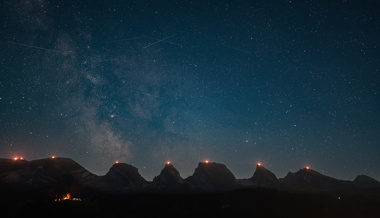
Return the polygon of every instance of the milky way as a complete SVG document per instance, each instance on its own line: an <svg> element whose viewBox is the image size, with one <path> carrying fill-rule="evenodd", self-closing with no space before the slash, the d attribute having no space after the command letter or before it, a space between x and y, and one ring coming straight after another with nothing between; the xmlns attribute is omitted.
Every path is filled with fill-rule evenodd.
<svg viewBox="0 0 380 218"><path fill-rule="evenodd" d="M146 179L151 180L169 160L186 177L192 174L199 161L209 160L224 163L239 179L252 176L256 163L260 162L282 178L288 171L295 171L307 165L320 172L333 177L352 180L357 174L366 174L380 180L380 37L380 4L373 1L348 2L344 1L324 3L314 0L304 2L292 1L107 1L100 3L89 1L7 1L0 3L0 157L22 156L30 160L54 155L72 158L95 174L104 175L116 160L135 165Z"/></svg>

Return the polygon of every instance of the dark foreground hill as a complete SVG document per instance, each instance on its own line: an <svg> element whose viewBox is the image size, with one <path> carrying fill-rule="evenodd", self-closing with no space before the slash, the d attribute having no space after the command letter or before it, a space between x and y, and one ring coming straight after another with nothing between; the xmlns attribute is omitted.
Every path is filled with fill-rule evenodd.
<svg viewBox="0 0 380 218"><path fill-rule="evenodd" d="M65 158L48 158L34 161L4 159L0 159L0 201L2 217L13 217L35 215L42 217L86 216L105 217L115 216L132 217L245 217L301 217L380 217L380 183L374 179L363 175L358 176L354 181L345 181L326 176L311 169L303 169L279 179L272 172L258 164L252 177L247 179L236 179L232 172L223 164L215 163L199 163L192 176L182 179L177 169L171 164L166 164L160 174L151 182L147 181L139 174L138 169L130 165L123 163L114 164L105 176L96 176L71 159Z"/></svg>
<svg viewBox="0 0 380 218"><path fill-rule="evenodd" d="M208 217L295 217L293 218L302 217L314 218L325 217L346 217L344 218L356 217L361 218L380 217L380 199L372 196L354 195L341 196L335 197L328 195L300 193L291 193L278 191L274 189L257 188L241 189L229 192L208 193L141 193L119 194L98 194L79 201L42 201L38 200L20 201L7 201L1 198L0 203L2 206L2 217L24 217L36 215L39 217Z"/></svg>

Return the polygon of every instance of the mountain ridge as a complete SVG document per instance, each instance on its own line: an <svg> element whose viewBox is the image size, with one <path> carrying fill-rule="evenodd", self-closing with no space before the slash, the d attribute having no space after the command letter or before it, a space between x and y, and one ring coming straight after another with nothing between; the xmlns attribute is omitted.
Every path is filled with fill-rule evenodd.
<svg viewBox="0 0 380 218"><path fill-rule="evenodd" d="M258 164L252 177L245 179L237 179L229 169L224 164L212 162L199 162L197 167L192 175L184 179L180 175L179 171L170 163L166 164L159 175L154 178L153 181L146 181L140 174L137 168L125 163L117 163L113 164L108 172L102 176L98 176L92 173L70 158L56 157L29 161L25 160L0 159L0 187L21 186L32 189L39 188L44 188L50 192L80 192L80 190L92 190L118 192L195 192L223 192L237 189L253 187L272 188L279 190L295 192L325 192L344 191L348 192L352 190L356 192L375 188L380 189L380 182L368 176L362 175L357 176L354 181L348 181L336 179L322 174L312 169L307 168L301 169L296 172L290 172L283 178L279 178L272 172L260 164Z"/></svg>
<svg viewBox="0 0 380 218"><path fill-rule="evenodd" d="M354 189L355 187L352 181L348 181L336 179L322 174L312 169L305 168L293 173L289 172L284 178L280 178L279 181L282 184L291 189L299 191L314 192L328 192L340 190L339 191L345 190Z"/></svg>

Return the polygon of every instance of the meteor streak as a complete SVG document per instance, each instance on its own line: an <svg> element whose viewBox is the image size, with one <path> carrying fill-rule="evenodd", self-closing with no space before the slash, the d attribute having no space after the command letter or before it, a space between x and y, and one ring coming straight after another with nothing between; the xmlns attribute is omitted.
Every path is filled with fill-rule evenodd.
<svg viewBox="0 0 380 218"><path fill-rule="evenodd" d="M131 92L140 94L153 97L158 98L162 98L156 95L151 94L143 92L135 91L131 91Z"/></svg>
<svg viewBox="0 0 380 218"><path fill-rule="evenodd" d="M245 50L235 47L230 46L223 44L222 45L222 46L232 49L238 51L249 54L253 53L252 52Z"/></svg>
<svg viewBox="0 0 380 218"><path fill-rule="evenodd" d="M165 42L171 44L176 45L180 47L182 47L182 45L180 44L165 40L162 42ZM161 40L156 38L155 38L144 35L142 36L149 39L157 40Z"/></svg>
<svg viewBox="0 0 380 218"><path fill-rule="evenodd" d="M53 52L57 53L64 54L65 52L63 52L56 50L48 49L41 47L31 45L19 43L8 41L9 44L11 44L25 47L37 49L46 51ZM67 51L67 52L71 52L72 51Z"/></svg>
<svg viewBox="0 0 380 218"><path fill-rule="evenodd" d="M156 44L164 41L177 35L175 34L170 36L169 36L162 39L158 40L157 41L153 43L143 47L144 49Z"/></svg>

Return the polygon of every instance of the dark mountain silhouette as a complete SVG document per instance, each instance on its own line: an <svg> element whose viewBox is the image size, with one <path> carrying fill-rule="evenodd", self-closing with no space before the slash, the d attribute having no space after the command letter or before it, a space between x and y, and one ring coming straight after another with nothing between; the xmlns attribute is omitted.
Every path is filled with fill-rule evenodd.
<svg viewBox="0 0 380 218"><path fill-rule="evenodd" d="M179 191L181 187L183 184L183 180L180 175L180 174L176 168L170 163L167 163L159 175L154 178L153 181L150 186L152 189L156 189L158 191Z"/></svg>
<svg viewBox="0 0 380 218"><path fill-rule="evenodd" d="M278 185L278 180L275 174L270 171L264 167L260 164L256 164L256 169L252 177L247 179L238 179L238 183L241 185L246 186L265 187L269 188L276 187L274 186Z"/></svg>
<svg viewBox="0 0 380 218"><path fill-rule="evenodd" d="M256 169L254 175L249 179L253 182L251 183L261 186L271 186L277 183L278 181L278 180L275 174L265 168L261 165L257 164Z"/></svg>
<svg viewBox="0 0 380 218"><path fill-rule="evenodd" d="M368 189L376 188L380 188L380 183L374 179L364 175L357 176L353 182L340 180L324 175L311 169L302 169L294 173L289 172L284 178L277 179L276 175L261 165L257 165L254 173L251 178L237 180L230 170L225 165L218 163L199 163L192 176L182 179L177 169L171 164L166 164L159 175L154 178L152 182L147 182L139 173L137 168L124 163L120 163L114 164L106 175L102 176L96 176L71 159L67 158L47 158L33 161L6 159L0 159L0 188L4 189L11 188L14 190L36 190L48 194L75 193L84 192L87 190L116 193L121 192L193 192L200 192L204 191L219 192L227 191L235 189L260 187L295 192L313 192L311 193L341 191L353 193L369 193Z"/></svg>
<svg viewBox="0 0 380 218"><path fill-rule="evenodd" d="M362 188L380 188L380 182L368 176L364 175L359 175L354 179L353 184L356 186Z"/></svg>
<svg viewBox="0 0 380 218"><path fill-rule="evenodd" d="M192 176L183 180L178 171L170 164L165 165L160 174L154 178L152 182L148 182L139 174L138 169L130 165L123 163L114 164L105 176L97 176L91 173L74 161L67 158L33 160L35 161L0 159L0 205L7 210L1 211L4 217L18 217L34 215L43 217L80 215L85 216L104 217L117 216L121 214L130 217L153 217L157 216L182 217L245 217L249 214L256 217L379 217L380 191L379 182L367 176L362 175L355 178L354 182L335 179L309 169L302 169L294 173L289 173L285 178L279 179L270 171L261 166L257 166L252 178L237 181L234 175L225 165L217 163L199 163ZM60 200L68 194L83 201L74 201Z"/></svg>
<svg viewBox="0 0 380 218"><path fill-rule="evenodd" d="M285 188L298 191L315 192L325 192L339 190L348 190L354 187L351 181L345 181L326 176L311 169L304 168L294 173L289 172L283 179L279 179L281 183Z"/></svg>
<svg viewBox="0 0 380 218"><path fill-rule="evenodd" d="M6 189L12 190L22 195L24 194L19 192L31 192L29 191L38 192L40 196L48 195L61 195L67 193L78 193L86 187L89 181L97 178L97 176L93 174L71 159L67 158L45 158L47 159L32 160L34 161L1 159L0 162L0 179L2 186Z"/></svg>
<svg viewBox="0 0 380 218"><path fill-rule="evenodd" d="M236 188L237 184L235 176L232 173L225 165L217 163L202 163L200 162L194 172L192 176L189 177L185 180L186 184L195 189L210 191L220 191L231 190Z"/></svg>
<svg viewBox="0 0 380 218"><path fill-rule="evenodd" d="M15 161L12 159L0 159L0 180L7 183L14 182L12 183L17 183L23 180L24 175L28 170L28 161L24 160L21 160Z"/></svg>
<svg viewBox="0 0 380 218"><path fill-rule="evenodd" d="M123 163L115 163L110 169L108 173L104 176L103 177L103 181L108 184L106 185L110 185L113 187L121 188L133 191L139 190L143 188L147 185L147 181L140 175L137 168L127 164Z"/></svg>
<svg viewBox="0 0 380 218"><path fill-rule="evenodd" d="M24 168L28 165L25 164L29 162L25 160L19 160L15 161L14 159L8 159L0 158L0 175L3 174L5 174L13 171L25 169Z"/></svg>
<svg viewBox="0 0 380 218"><path fill-rule="evenodd" d="M32 160L34 161L18 160L16 161L12 160L0 159L0 170L1 168L0 176L1 180L5 182L22 183L26 183L33 186L37 186L56 182L61 180L65 177L71 177L71 179L82 182L86 181L96 176L71 159L67 158L45 158L47 159Z"/></svg>

